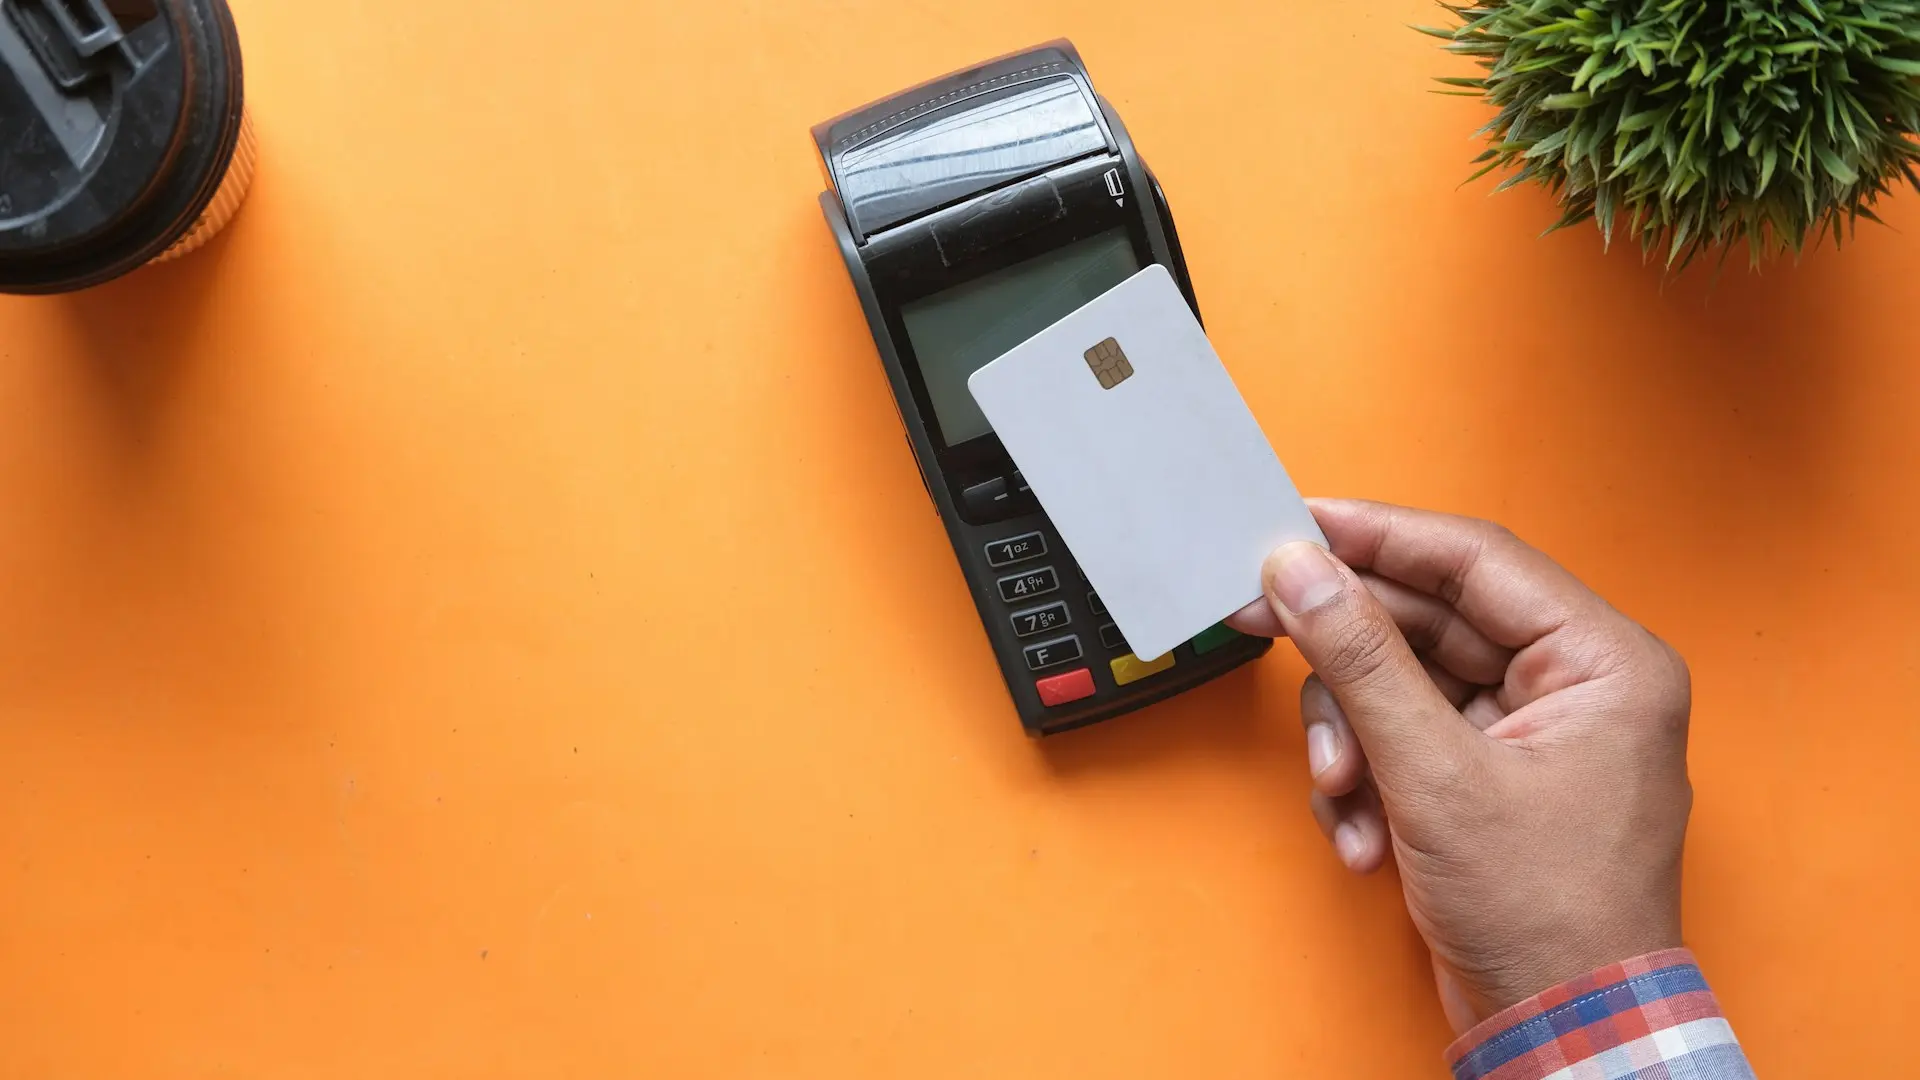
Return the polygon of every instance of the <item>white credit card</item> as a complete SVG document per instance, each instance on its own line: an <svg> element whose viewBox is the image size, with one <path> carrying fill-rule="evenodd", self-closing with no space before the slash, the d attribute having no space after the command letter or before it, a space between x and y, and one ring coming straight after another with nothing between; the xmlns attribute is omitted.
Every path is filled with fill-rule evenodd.
<svg viewBox="0 0 1920 1080"><path fill-rule="evenodd" d="M1263 559L1278 546L1295 540L1327 541L1164 265L1150 266L971 375L970 391L1137 657L1154 660L1261 596Z"/></svg>

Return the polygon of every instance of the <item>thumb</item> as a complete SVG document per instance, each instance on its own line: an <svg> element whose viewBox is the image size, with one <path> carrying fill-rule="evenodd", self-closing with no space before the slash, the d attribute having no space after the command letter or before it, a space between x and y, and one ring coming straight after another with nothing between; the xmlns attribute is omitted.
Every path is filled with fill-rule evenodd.
<svg viewBox="0 0 1920 1080"><path fill-rule="evenodd" d="M1435 685L1386 610L1350 569L1316 543L1296 542L1281 547L1268 558L1263 576L1267 602L1291 639L1337 701L1361 743L1386 798L1438 780L1458 781L1478 747L1471 729Z"/></svg>

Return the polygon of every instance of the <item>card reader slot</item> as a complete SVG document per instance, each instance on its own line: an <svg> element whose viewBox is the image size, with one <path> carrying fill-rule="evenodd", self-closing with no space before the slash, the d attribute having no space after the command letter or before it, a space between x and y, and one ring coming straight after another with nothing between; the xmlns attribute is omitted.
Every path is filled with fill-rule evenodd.
<svg viewBox="0 0 1920 1080"><path fill-rule="evenodd" d="M935 223L932 233L944 265L951 268L1001 245L1029 234L1066 216L1066 206L1052 177L1040 176L984 198L952 219Z"/></svg>

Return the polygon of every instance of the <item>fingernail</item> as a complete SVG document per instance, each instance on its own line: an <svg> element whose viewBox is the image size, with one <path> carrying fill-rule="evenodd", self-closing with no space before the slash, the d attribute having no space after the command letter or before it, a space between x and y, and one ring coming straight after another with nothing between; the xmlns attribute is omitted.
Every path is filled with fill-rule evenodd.
<svg viewBox="0 0 1920 1080"><path fill-rule="evenodd" d="M1308 757L1311 774L1316 778L1332 767L1340 755L1339 739L1328 724L1315 723L1308 726L1306 734Z"/></svg>
<svg viewBox="0 0 1920 1080"><path fill-rule="evenodd" d="M1341 860L1350 867L1358 865L1365 853L1365 840L1359 828L1350 822L1342 822L1336 826L1334 833L1334 845Z"/></svg>
<svg viewBox="0 0 1920 1080"><path fill-rule="evenodd" d="M1291 614L1300 615L1313 611L1338 595L1344 586L1343 578L1325 550L1311 542L1294 542L1281 547L1272 557L1270 571L1270 587L1278 600Z"/></svg>

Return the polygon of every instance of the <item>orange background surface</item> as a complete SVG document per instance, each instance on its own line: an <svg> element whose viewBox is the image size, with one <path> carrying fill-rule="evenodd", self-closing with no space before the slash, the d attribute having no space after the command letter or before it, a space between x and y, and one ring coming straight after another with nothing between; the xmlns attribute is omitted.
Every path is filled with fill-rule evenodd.
<svg viewBox="0 0 1920 1080"><path fill-rule="evenodd" d="M1216 344L1303 488L1496 516L1682 648L1698 679L1687 930L1762 1076L1884 1075L1906 1060L1915 975L1916 637L1920 368L1912 329L1920 197L1904 196L1845 254L1670 283L1586 230L1537 239L1554 215L1545 195L1461 187L1482 107L1425 92L1452 64L1404 26L1439 16L1424 0L1156 5L1097 0L846 3L278 3L238 2L264 163L249 207L208 251L79 297L0 301L0 1074L9 1077L1438 1077L1446 1034L1393 878L1350 879L1310 822L1292 650L1151 712L1038 747L1021 736L940 527L920 489L856 302L818 211L809 124L929 76L1060 34L1073 37L1170 192Z"/></svg>

